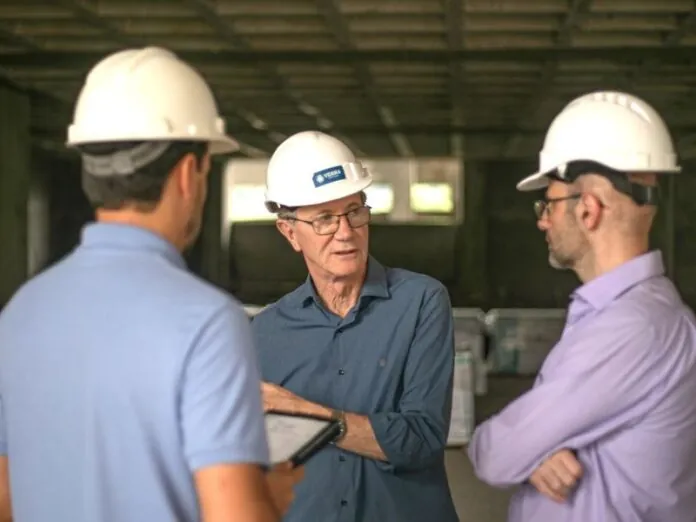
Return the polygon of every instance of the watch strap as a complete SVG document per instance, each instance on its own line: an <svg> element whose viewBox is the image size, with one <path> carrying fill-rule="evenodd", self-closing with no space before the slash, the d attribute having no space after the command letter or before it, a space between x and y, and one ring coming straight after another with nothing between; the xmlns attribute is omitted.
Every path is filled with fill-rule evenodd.
<svg viewBox="0 0 696 522"><path fill-rule="evenodd" d="M340 430L338 435L334 441L334 443L338 442L344 438L347 430L347 426L344 412L339 410L332 410L331 419L337 421L339 425Z"/></svg>

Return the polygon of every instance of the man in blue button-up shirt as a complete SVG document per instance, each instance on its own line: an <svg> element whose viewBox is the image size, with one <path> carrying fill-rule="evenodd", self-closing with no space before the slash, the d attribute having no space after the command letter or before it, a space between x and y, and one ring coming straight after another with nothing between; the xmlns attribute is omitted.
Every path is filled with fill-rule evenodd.
<svg viewBox="0 0 696 522"><path fill-rule="evenodd" d="M255 316L252 325L260 355L265 407L339 418L345 431L338 442L312 458L306 466L305 480L296 491L296 500L286 517L286 521L405 522L453 522L458 520L450 494L443 461L450 418L454 353L452 316L447 290L433 278L403 270L387 268L368 255L368 224L371 214L363 192L372 178L343 143L319 132L298 133L280 145L269 163L267 184L268 208L278 214L277 226L295 250L303 255L310 275L304 284Z"/></svg>

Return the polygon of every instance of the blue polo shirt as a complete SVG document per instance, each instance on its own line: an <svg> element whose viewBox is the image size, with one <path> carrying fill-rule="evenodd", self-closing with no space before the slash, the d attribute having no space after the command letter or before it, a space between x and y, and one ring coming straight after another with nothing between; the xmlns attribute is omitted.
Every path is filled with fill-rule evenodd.
<svg viewBox="0 0 696 522"><path fill-rule="evenodd" d="M307 400L329 407L368 416L378 442L388 459L387 463L360 456L333 446L326 448L307 463L304 480L296 489L296 498L283 522L421 522L426 521L453 522L458 520L448 485L444 461L444 454L450 422L454 352L452 311L446 288L433 278L404 270L387 268L370 258L367 278L356 306L344 319L328 312L318 299L311 280L254 316L252 327L259 352L263 379L282 386Z"/></svg>
<svg viewBox="0 0 696 522"><path fill-rule="evenodd" d="M248 321L239 303L188 272L181 256L167 241L143 229L115 224L89 224L83 231L81 243L71 254L24 285L0 314L0 454L8 455L14 519L25 522L65 521L76 522L111 522L196 521L200 519L193 479L194 470L220 463L267 463L268 453L263 421L258 369Z"/></svg>

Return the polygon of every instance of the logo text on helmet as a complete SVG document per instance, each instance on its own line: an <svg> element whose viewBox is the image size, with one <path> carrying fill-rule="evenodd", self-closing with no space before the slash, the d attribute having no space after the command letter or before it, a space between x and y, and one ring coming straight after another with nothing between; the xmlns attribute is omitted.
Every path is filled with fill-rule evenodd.
<svg viewBox="0 0 696 522"><path fill-rule="evenodd" d="M342 166L336 166L316 172L312 178L314 186L317 188L327 184L346 179L346 175L344 170Z"/></svg>

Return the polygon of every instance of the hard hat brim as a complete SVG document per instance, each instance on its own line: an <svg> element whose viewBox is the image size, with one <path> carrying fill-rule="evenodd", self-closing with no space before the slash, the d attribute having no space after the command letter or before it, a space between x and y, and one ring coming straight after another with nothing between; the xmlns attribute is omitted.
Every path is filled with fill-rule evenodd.
<svg viewBox="0 0 696 522"><path fill-rule="evenodd" d="M294 199L280 198L275 198L266 193L265 207L274 214L280 207L295 208L299 208L309 206L328 204L359 193L367 189L373 182L373 178L369 178L353 182L349 185L343 185L348 189L338 192L334 192L329 195L310 197L306 196Z"/></svg>
<svg viewBox="0 0 696 522"><path fill-rule="evenodd" d="M540 171L528 176L520 181L516 186L518 191L525 192L534 191L544 189L548 186L554 170L550 171ZM682 169L679 165L675 167L661 170L645 170L645 171L663 175L676 174L680 173ZM628 172L642 172L638 170L629 170Z"/></svg>
<svg viewBox="0 0 696 522"><path fill-rule="evenodd" d="M209 151L211 155L215 155L226 154L236 152L240 150L240 146L238 142L234 139L228 136L223 136L220 138L215 140L210 143Z"/></svg>
<svg viewBox="0 0 696 522"><path fill-rule="evenodd" d="M135 136L127 140L121 137L94 137L90 139L85 139L81 136L69 135L65 143L66 148L74 148L83 145L129 141L158 141L158 139L151 136L142 136L144 137ZM222 135L209 139L197 139L192 141L207 141L209 144L209 153L212 155L226 154L236 152L240 150L239 142L227 135ZM164 136L159 139L173 142L178 141L191 141L186 137L176 137Z"/></svg>
<svg viewBox="0 0 696 522"><path fill-rule="evenodd" d="M549 184L549 173L541 171L528 176L520 181L516 186L517 190L522 192L526 192L540 190L546 188Z"/></svg>

